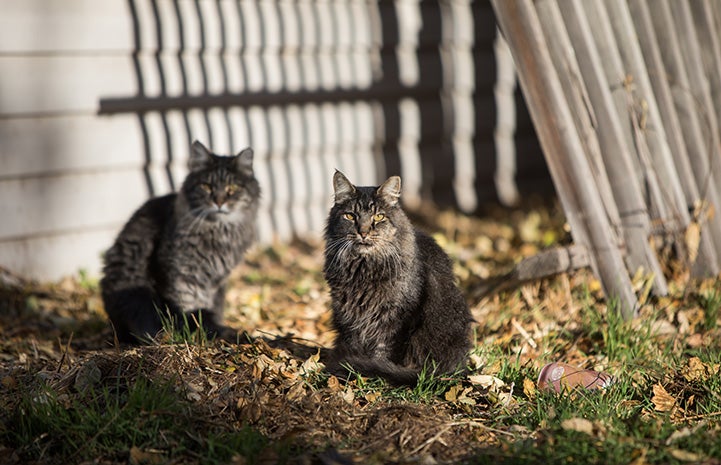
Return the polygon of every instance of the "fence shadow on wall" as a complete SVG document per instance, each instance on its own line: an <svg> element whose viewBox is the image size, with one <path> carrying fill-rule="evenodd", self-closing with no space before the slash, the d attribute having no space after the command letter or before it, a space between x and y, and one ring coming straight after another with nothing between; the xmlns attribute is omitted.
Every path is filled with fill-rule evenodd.
<svg viewBox="0 0 721 465"><path fill-rule="evenodd" d="M495 156L493 137L496 116L492 93L496 67L492 49L495 30L492 8L485 2L320 2L283 2L127 0L127 7L132 19L134 42L132 60L137 82L136 95L102 98L99 114L135 113L142 136L145 159L143 170L149 196L176 189L184 174L184 161L190 143L197 138L219 153L236 152L248 145L256 151L256 165L266 201L266 230L285 236L321 229L331 194L330 178L335 167L343 170L357 183L373 183L388 175L402 174L417 196L447 206L458 206L459 179L468 179L466 187L477 197L488 198ZM470 14L472 28L465 38L454 32L465 11ZM467 106L473 110L462 114L457 109Z"/></svg>

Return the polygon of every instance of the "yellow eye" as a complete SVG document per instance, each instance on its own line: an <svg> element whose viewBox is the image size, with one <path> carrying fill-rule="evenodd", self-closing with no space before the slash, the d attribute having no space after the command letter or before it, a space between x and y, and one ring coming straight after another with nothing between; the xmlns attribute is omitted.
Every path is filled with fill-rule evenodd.
<svg viewBox="0 0 721 465"><path fill-rule="evenodd" d="M380 222L384 220L386 216L382 213L378 213L374 215L373 220L376 222Z"/></svg>
<svg viewBox="0 0 721 465"><path fill-rule="evenodd" d="M347 220L352 221L354 221L355 218L353 213L346 212L348 213L344 213L343 217Z"/></svg>
<svg viewBox="0 0 721 465"><path fill-rule="evenodd" d="M234 195L238 190L239 188L240 187L234 184L232 184L227 186L226 186L225 190L227 195Z"/></svg>
<svg viewBox="0 0 721 465"><path fill-rule="evenodd" d="M209 184L205 183L201 183L203 184L200 184L200 188L207 193L211 193L212 192L212 188Z"/></svg>

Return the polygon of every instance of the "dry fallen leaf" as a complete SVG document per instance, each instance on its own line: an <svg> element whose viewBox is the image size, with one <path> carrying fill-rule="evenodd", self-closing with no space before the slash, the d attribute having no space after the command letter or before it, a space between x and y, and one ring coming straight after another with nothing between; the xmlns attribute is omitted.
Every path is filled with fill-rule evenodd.
<svg viewBox="0 0 721 465"><path fill-rule="evenodd" d="M301 373L305 374L309 374L321 371L323 370L324 366L323 364L319 362L320 356L320 350L314 354L310 356L307 360L305 360L301 366Z"/></svg>
<svg viewBox="0 0 721 465"><path fill-rule="evenodd" d="M674 442L680 439L690 436L693 432L688 426L683 428L675 431L668 437L666 441L666 445L670 445Z"/></svg>
<svg viewBox="0 0 721 465"><path fill-rule="evenodd" d="M258 402L255 402L250 399L246 397L239 397L236 404L236 408L238 409L240 417L252 424L257 422L260 418L262 413L261 408Z"/></svg>
<svg viewBox="0 0 721 465"><path fill-rule="evenodd" d="M703 455L684 450L678 449L670 449L670 454L678 460L685 462L690 462L699 463L702 461Z"/></svg>
<svg viewBox="0 0 721 465"><path fill-rule="evenodd" d="M490 375L469 375L468 379L472 384L481 386L486 389L498 389L504 386L505 384L502 380L494 376Z"/></svg>
<svg viewBox="0 0 721 465"><path fill-rule="evenodd" d="M338 392L342 390L342 387L337 377L333 375L332 375L328 378L327 383L327 385L329 389L333 392Z"/></svg>
<svg viewBox="0 0 721 465"><path fill-rule="evenodd" d="M306 393L305 388L305 384L303 381L299 381L293 384L286 394L286 399L289 401L294 401L304 397Z"/></svg>
<svg viewBox="0 0 721 465"><path fill-rule="evenodd" d="M355 395L351 387L349 386L348 385L345 391L342 396L342 398L347 404L352 406L354 403Z"/></svg>
<svg viewBox="0 0 721 465"><path fill-rule="evenodd" d="M458 398L459 393L463 391L461 390L463 389L461 385L454 385L449 388L446 392L444 396L446 401L452 402L456 402Z"/></svg>
<svg viewBox="0 0 721 465"><path fill-rule="evenodd" d="M530 399L536 398L535 397L537 393L537 390L535 382L528 378L524 378L523 383L523 391L526 396Z"/></svg>
<svg viewBox="0 0 721 465"><path fill-rule="evenodd" d="M575 431L589 435L593 435L593 423L586 419L577 417L565 420L561 423L561 427L565 430Z"/></svg>
<svg viewBox="0 0 721 465"><path fill-rule="evenodd" d="M632 454L633 460L628 465L645 465L648 463L646 459L647 453L648 455L648 450L644 448L645 449L640 449L634 450Z"/></svg>
<svg viewBox="0 0 721 465"><path fill-rule="evenodd" d="M699 246L700 242L700 226L697 221L692 221L688 226L686 230L684 235L684 239L688 252L689 260L691 263L695 262L698 255Z"/></svg>
<svg viewBox="0 0 721 465"><path fill-rule="evenodd" d="M367 402L372 403L379 399L382 395L378 392L372 391L374 392L369 392L363 395L364 398Z"/></svg>
<svg viewBox="0 0 721 465"><path fill-rule="evenodd" d="M654 405L655 410L662 412L667 412L672 410L676 404L675 398L669 394L663 386L659 383L653 386L653 392L654 394L651 400Z"/></svg>
<svg viewBox="0 0 721 465"><path fill-rule="evenodd" d="M132 465L153 465L157 464L166 463L167 459L162 452L158 451L144 451L135 446L130 449L129 454L129 463Z"/></svg>
<svg viewBox="0 0 721 465"><path fill-rule="evenodd" d="M719 366L717 365L712 366L703 362L697 357L691 357L688 361L688 363L681 371L682 376L688 381L695 381L704 382L711 376L719 372Z"/></svg>
<svg viewBox="0 0 721 465"><path fill-rule="evenodd" d="M678 311L677 317L679 324L679 332L683 334L689 334L696 333L699 326L702 325L705 319L705 313L701 308L697 307L691 309Z"/></svg>

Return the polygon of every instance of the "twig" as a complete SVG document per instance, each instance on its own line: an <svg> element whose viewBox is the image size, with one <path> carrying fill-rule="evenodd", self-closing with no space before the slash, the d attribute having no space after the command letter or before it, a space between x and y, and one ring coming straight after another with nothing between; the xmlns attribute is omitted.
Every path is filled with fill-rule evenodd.
<svg viewBox="0 0 721 465"><path fill-rule="evenodd" d="M713 412L706 414L700 414L687 417L684 417L684 420L695 420L699 419L712 417L719 416L721 415L721 411L715 411L717 412Z"/></svg>
<svg viewBox="0 0 721 465"><path fill-rule="evenodd" d="M425 441L419 446L410 452L410 457L416 454L438 440L444 434L454 425L452 424L448 424L432 437Z"/></svg>
<svg viewBox="0 0 721 465"><path fill-rule="evenodd" d="M494 428L493 428L474 420L468 421L447 422L442 429L435 435L424 442L409 453L412 456L416 454L438 440L440 437L453 427L460 426L465 426L478 427L490 432L514 438L517 437L512 433Z"/></svg>
<svg viewBox="0 0 721 465"><path fill-rule="evenodd" d="M58 340L62 353L59 363L55 373L59 373L68 353L70 344L73 338L73 332L71 332L69 338L69 339L65 347L65 350L62 350L63 348L62 344Z"/></svg>
<svg viewBox="0 0 721 465"><path fill-rule="evenodd" d="M537 344L531 336L518 322L515 318L512 318L511 323L514 327L523 336L526 341L533 349L537 349Z"/></svg>
<svg viewBox="0 0 721 465"><path fill-rule="evenodd" d="M387 439L390 439L395 436L399 434L403 430L399 429L397 429L388 435L374 441L369 444L368 444L357 451L358 453L362 452L371 448L376 444L381 442Z"/></svg>

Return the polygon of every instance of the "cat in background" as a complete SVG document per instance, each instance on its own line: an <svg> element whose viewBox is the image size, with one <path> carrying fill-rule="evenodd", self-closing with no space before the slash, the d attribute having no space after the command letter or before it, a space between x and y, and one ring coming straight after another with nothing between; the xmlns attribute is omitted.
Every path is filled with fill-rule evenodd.
<svg viewBox="0 0 721 465"><path fill-rule="evenodd" d="M188 164L189 172L179 192L150 199L132 215L105 256L101 291L105 308L120 342L144 342L156 336L163 327L163 319L172 318L175 327L182 327L186 320L193 330L200 323L210 337L235 338L237 333L223 324L226 283L231 270L239 264L245 252L255 239L255 225L261 189L252 168L253 152L249 147L234 156L221 156L213 153L196 140L192 145Z"/></svg>
<svg viewBox="0 0 721 465"><path fill-rule="evenodd" d="M393 175L378 187L360 187L353 185L341 172L336 171L333 178L334 204L330 211L325 232L325 254L324 275L329 286L332 302L332 321L338 335L326 365L331 373L347 377L349 368L365 376L380 376L394 384L414 385L423 369L437 374L450 373L463 368L470 346L470 330L473 319L464 298L456 285L450 258L431 237L413 227L400 205L401 178Z"/></svg>

